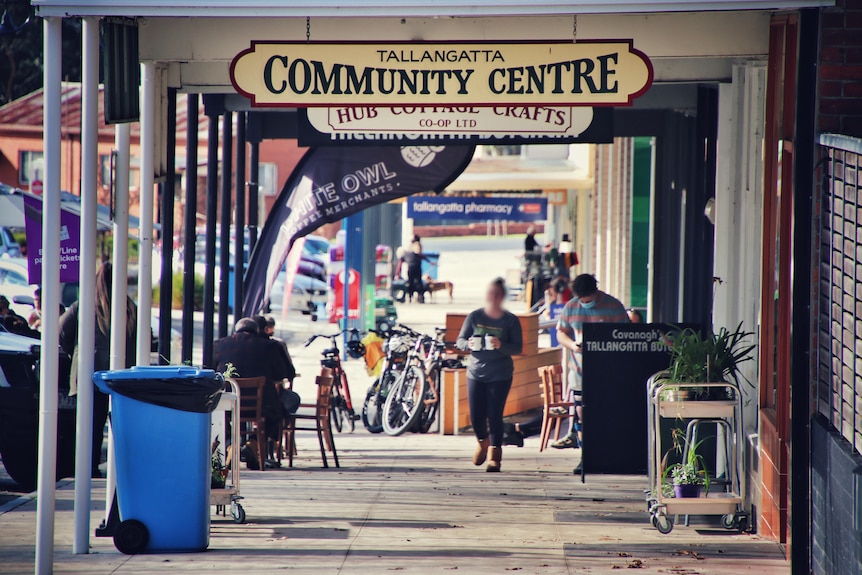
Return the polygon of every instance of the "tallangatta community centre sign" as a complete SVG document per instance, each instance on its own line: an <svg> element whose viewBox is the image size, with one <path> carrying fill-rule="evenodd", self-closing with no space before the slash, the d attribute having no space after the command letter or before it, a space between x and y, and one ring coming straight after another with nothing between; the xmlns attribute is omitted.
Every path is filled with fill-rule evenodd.
<svg viewBox="0 0 862 575"><path fill-rule="evenodd" d="M625 106L647 90L652 82L653 72L649 59L628 40L608 41L425 43L351 43L254 41L249 48L236 56L231 65L231 79L236 91L248 97L256 107L305 107L351 105L469 105L488 106L518 103L524 105Z"/></svg>

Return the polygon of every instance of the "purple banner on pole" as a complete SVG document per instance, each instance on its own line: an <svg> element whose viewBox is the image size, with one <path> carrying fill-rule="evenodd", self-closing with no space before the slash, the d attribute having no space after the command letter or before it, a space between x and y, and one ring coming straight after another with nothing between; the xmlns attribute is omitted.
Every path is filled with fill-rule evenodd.
<svg viewBox="0 0 862 575"><path fill-rule="evenodd" d="M288 252L297 238L305 236L326 223L335 222L369 207L420 192L439 192L461 174L472 158L475 146L425 146L349 148L333 147L310 149L288 179L269 216L249 261L245 279L244 315L250 316L263 310L269 298L273 283L285 263Z"/></svg>
<svg viewBox="0 0 862 575"><path fill-rule="evenodd" d="M80 218L75 214L62 210L60 217L61 226L60 235L60 262L42 262L42 198L36 196L24 195L25 229L27 242L28 280L30 284L41 284L43 265L58 265L60 272L60 283L73 283L79 281L80 231Z"/></svg>

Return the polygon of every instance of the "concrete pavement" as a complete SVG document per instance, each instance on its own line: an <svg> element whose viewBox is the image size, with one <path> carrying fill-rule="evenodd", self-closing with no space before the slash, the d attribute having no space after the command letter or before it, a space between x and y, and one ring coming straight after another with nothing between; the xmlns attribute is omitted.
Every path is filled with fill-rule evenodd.
<svg viewBox="0 0 862 575"><path fill-rule="evenodd" d="M665 537L650 527L642 495L644 477L594 476L584 486L570 474L577 451L538 453L535 439L521 449L507 448L501 474L488 474L468 462L473 446L472 438L410 435L393 439L359 432L336 436L342 468L322 470L312 434L300 437L297 468L243 473L243 492L249 523L242 526L214 515L210 550L195 554L122 556L107 539L93 539L91 555L71 555L72 485L65 482L58 493L56 573L82 574L233 573L367 574L384 572L494 574L517 572L535 574L611 573L621 568L639 568L645 573L688 575L784 574L789 570L777 545L754 536L733 534L714 526L678 527ZM0 516L0 572L10 574L32 573L35 502L30 502ZM101 518L103 480L97 480L92 519L94 526ZM171 472L153 468L152 473Z"/></svg>
<svg viewBox="0 0 862 575"><path fill-rule="evenodd" d="M361 427L355 433L336 436L342 468L322 470L313 433L299 435L297 468L243 473L242 493L249 523L242 526L214 515L210 548L206 553L126 557L116 552L110 540L92 539L92 555L71 555L72 482L62 481L58 492L55 573L84 574L233 573L364 574L398 572L421 574L451 573L480 574L605 574L628 568L675 575L785 574L789 570L778 546L754 536L733 534L706 523L677 527L665 537L650 527L642 492L647 480L643 477L591 476L585 486L570 474L579 453L573 450L538 453L537 439L529 439L523 449L506 448L502 474L488 474L468 463L474 444L472 438L411 435L395 438L368 435ZM519 242L501 239L494 250L477 241L427 240L426 251L444 251L439 277L456 282L454 303L438 296L435 303L398 306L402 322L424 331L443 324L446 311L468 311L480 305L487 281L515 265ZM32 573L36 501L28 501L0 515L0 574ZM311 333L331 333L336 327L297 316L284 325L300 374L296 387L307 400L314 396L313 377L317 370L322 341L306 349L300 343ZM370 382L360 361L346 363L355 400L360 403ZM104 480L95 480L92 523L95 528L103 516ZM152 468L151 473L170 473L170 469Z"/></svg>

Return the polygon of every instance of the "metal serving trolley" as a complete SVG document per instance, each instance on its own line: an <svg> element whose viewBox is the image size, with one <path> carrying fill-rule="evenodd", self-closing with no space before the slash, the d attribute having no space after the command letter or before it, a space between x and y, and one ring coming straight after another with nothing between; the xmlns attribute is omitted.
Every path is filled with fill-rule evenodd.
<svg viewBox="0 0 862 575"><path fill-rule="evenodd" d="M648 401L649 487L647 491L647 503L652 525L662 534L670 533L678 516L685 515L687 525L688 515L721 515L722 528L743 531L748 527L749 514L745 508L746 496L743 475L743 396L738 385L730 382L710 383L669 383L663 371L651 377L647 383ZM698 444L700 427L707 424L723 431L725 467L723 477L710 480L710 489L698 497L676 498L667 493L662 463L664 451L661 438L661 423L663 419L687 420L683 457ZM693 400L681 398L681 389L708 394L712 390L728 390L726 399ZM717 439L716 443L720 451L722 442Z"/></svg>
<svg viewBox="0 0 862 575"><path fill-rule="evenodd" d="M240 494L240 460L239 456L240 434L239 414L240 408L240 395L238 387L232 379L226 377L226 381L230 387L230 392L223 393L217 406L213 413L214 417L225 412L230 412L231 422L231 445L225 447L225 463L230 462L230 469L229 480L225 482L225 487L211 489L210 498L210 505L216 506L216 512L224 515L226 508L230 506L231 515L236 523L242 524L246 522L246 514L243 507L239 502L243 499Z"/></svg>

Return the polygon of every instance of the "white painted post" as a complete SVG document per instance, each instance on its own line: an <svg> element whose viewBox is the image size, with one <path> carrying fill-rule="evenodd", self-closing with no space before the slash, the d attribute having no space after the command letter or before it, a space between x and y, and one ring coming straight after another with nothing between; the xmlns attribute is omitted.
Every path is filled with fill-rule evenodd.
<svg viewBox="0 0 862 575"><path fill-rule="evenodd" d="M110 360L110 370L124 369L126 364L126 321L128 289L129 189L130 155L130 123L116 124L115 131L115 145L117 152L115 175L115 210L113 226L113 258L112 290ZM108 445L108 457L106 481L106 520L112 504L116 485L114 462L114 449L112 433L109 424Z"/></svg>
<svg viewBox="0 0 862 575"><path fill-rule="evenodd" d="M43 315L40 354L39 437L38 446L37 504L35 566L35 575L48 575L53 571L56 472L59 347L59 317L56 311L60 305L59 261L60 257L61 84L62 39L60 18L48 17L43 20L44 40L44 95L43 130L45 171L43 194L42 231L42 295L43 308L47 312Z"/></svg>
<svg viewBox="0 0 862 575"><path fill-rule="evenodd" d="M81 168L82 178L81 193L80 252L82 256L79 263L79 314L78 337L76 453L75 474L74 528L73 553L78 554L89 553L90 525L91 477L93 421L93 362L95 343L95 288L98 185L97 179L98 159L98 116L99 22L97 18L84 18L82 35L83 43L82 70L82 123Z"/></svg>
<svg viewBox="0 0 862 575"><path fill-rule="evenodd" d="M402 237L401 246L405 247L410 245L410 243L414 234L414 222L412 218L408 217L408 205L406 199L402 204Z"/></svg>
<svg viewBox="0 0 862 575"><path fill-rule="evenodd" d="M141 67L142 84L141 89L140 152L141 156L140 171L140 213L139 238L138 307L137 338L137 365L149 365L151 349L151 324L149 320L152 306L152 280L154 165L156 106L156 71L154 62L142 62Z"/></svg>

